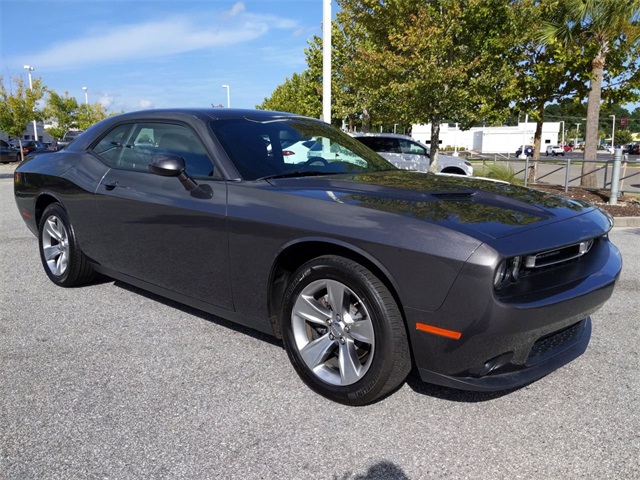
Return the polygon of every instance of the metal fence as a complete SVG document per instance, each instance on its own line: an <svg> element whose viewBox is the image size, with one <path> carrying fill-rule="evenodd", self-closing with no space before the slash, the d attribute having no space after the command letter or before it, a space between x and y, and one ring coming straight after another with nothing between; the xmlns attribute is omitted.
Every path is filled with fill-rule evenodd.
<svg viewBox="0 0 640 480"><path fill-rule="evenodd" d="M615 159L605 160L550 159L540 159L534 162L531 156L525 159L507 158L501 155L495 155L492 164L505 163L511 168L513 168L513 164L522 166L523 168L514 172L514 176L523 180L525 185L531 183L535 184L541 182L544 178L546 183L564 186L564 190L566 193L571 183L578 181L587 175L592 174L596 174L601 185L596 188L608 189L612 187L611 177ZM640 166L640 162L638 160L630 162L627 153L621 158L621 174L619 178L619 186L618 191L623 191L624 181L640 174L634 167L634 171L627 174L628 166ZM571 165L581 164L590 163L596 164L596 168L592 171L586 174L581 174L577 176L571 176ZM535 163L554 165L558 167L539 175ZM563 183L557 181L557 176L554 181L549 181L552 175L564 170ZM529 175L528 173L530 168L534 168L534 175L533 182L529 182ZM492 160L484 158L483 165L487 165ZM603 171L603 175L597 175L597 173Z"/></svg>

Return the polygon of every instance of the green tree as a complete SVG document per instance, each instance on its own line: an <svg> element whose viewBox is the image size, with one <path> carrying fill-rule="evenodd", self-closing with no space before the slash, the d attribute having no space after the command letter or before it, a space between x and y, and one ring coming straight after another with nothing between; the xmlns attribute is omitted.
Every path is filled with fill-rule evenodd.
<svg viewBox="0 0 640 480"><path fill-rule="evenodd" d="M591 160L596 159L596 153L603 79L607 79L609 85L615 77L620 87L611 93L612 97L619 99L630 95L634 89L638 90L638 66L637 58L640 34L639 20L640 10L640 0L557 0L557 13L556 20L543 22L540 33L540 39L550 46L555 41L559 41L566 46L577 46L590 61L589 84L584 159ZM583 186L596 187L595 163L584 163L582 170L584 176L581 182ZM605 67L609 71L606 77Z"/></svg>
<svg viewBox="0 0 640 480"><path fill-rule="evenodd" d="M620 130L615 132L615 143L618 145L623 145L628 144L633 142L633 138L632 133L628 130Z"/></svg>
<svg viewBox="0 0 640 480"><path fill-rule="evenodd" d="M322 110L321 99L317 90L322 85L313 81L310 71L306 70L301 74L294 73L291 78L287 78L284 83L276 88L269 98L265 98L261 104L255 107L259 109L289 112L310 117L319 118Z"/></svg>
<svg viewBox="0 0 640 480"><path fill-rule="evenodd" d="M521 4L521 11L527 18L527 28L522 29L518 43L513 47L518 56L515 78L520 95L515 104L514 110L528 114L530 119L537 123L534 138L534 161L529 172L529 181L533 182L538 160L540 156L543 123L549 102L559 102L573 97L582 85L578 72L584 69L585 62L575 47L568 48L557 41L544 44L539 40L537 26L545 19L553 18L556 12L555 0L524 0Z"/></svg>
<svg viewBox="0 0 640 480"><path fill-rule="evenodd" d="M356 37L349 42L358 46L352 62L343 66L344 74L355 88L366 93L370 103L383 111L391 112L397 120L407 124L418 123L432 123L431 139L432 169L436 169L440 123L446 120L458 122L464 128L483 120L491 122L507 117L510 102L515 96L514 70L515 60L512 47L526 20L518 11L520 2L512 2L505 0L434 0L427 2L416 2L412 0L338 0L341 9L336 18L343 25L358 25L344 31Z"/></svg>
<svg viewBox="0 0 640 480"><path fill-rule="evenodd" d="M48 96L45 107L43 111L44 118L48 119L52 126L48 128L48 132L53 138L58 140L63 138L64 134L71 128L77 126L78 114L79 105L77 101L74 97L70 97L66 90L64 96L60 95L53 90L47 89Z"/></svg>
<svg viewBox="0 0 640 480"><path fill-rule="evenodd" d="M372 106L366 88L358 83L356 79L347 77L348 69L343 68L352 62L358 51L353 41L355 37L348 32L358 28L357 24L345 22L340 15L339 20L332 22L332 100L331 104L332 114L332 123L337 126L346 120L350 132L359 126L364 131L368 131L371 126ZM305 49L306 61L309 67L307 71L316 89L319 105L322 101L323 63L323 41L321 37L316 36L309 41L309 47Z"/></svg>
<svg viewBox="0 0 640 480"><path fill-rule="evenodd" d="M80 130L85 130L94 124L108 117L109 116L103 106L98 102L91 104L82 104L78 107L77 120L77 125Z"/></svg>
<svg viewBox="0 0 640 480"><path fill-rule="evenodd" d="M8 88L5 86L3 77L0 75L0 130L12 137L18 138L20 143L20 147L22 147L22 136L27 123L33 119L40 120L42 115L36 108L37 103L43 96L44 91L41 79L37 78L32 81L33 88L26 87L23 77L17 76L12 78ZM22 148L20 148L22 157Z"/></svg>

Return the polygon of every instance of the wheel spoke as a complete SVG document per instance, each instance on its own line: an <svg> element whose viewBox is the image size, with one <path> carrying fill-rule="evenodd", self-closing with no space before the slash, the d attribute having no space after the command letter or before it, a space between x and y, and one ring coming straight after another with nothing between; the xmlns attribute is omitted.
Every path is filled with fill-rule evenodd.
<svg viewBox="0 0 640 480"><path fill-rule="evenodd" d="M68 258L64 251L61 253L58 263L59 267L58 273L61 274L65 272L68 265Z"/></svg>
<svg viewBox="0 0 640 480"><path fill-rule="evenodd" d="M53 246L45 247L44 246L43 251L46 261L50 261L54 259L61 254L61 249L60 251L59 245L51 245Z"/></svg>
<svg viewBox="0 0 640 480"><path fill-rule="evenodd" d="M46 233L53 239L54 239L59 242L61 239L61 235L58 229L57 222L57 218L53 217L51 217L47 220L46 229Z"/></svg>
<svg viewBox="0 0 640 480"><path fill-rule="evenodd" d="M328 318L331 318L331 312L317 301L313 296L307 295L300 295L299 299L296 303L295 308L295 314L312 323L325 325Z"/></svg>
<svg viewBox="0 0 640 480"><path fill-rule="evenodd" d="M334 312L342 315L345 311L345 299L346 295L345 286L338 282L331 280L327 280L326 285L328 296L328 300Z"/></svg>
<svg viewBox="0 0 640 480"><path fill-rule="evenodd" d="M348 341L344 344L339 344L339 363L341 380L343 384L350 384L354 383L360 379L360 375L361 365L353 341Z"/></svg>
<svg viewBox="0 0 640 480"><path fill-rule="evenodd" d="M325 362L335 347L335 342L329 339L328 334L326 334L309 343L299 351L307 366L312 370Z"/></svg>
<svg viewBox="0 0 640 480"><path fill-rule="evenodd" d="M369 318L365 318L365 319L354 322L350 327L350 334L353 339L369 344L373 344L375 337L373 326L371 321Z"/></svg>

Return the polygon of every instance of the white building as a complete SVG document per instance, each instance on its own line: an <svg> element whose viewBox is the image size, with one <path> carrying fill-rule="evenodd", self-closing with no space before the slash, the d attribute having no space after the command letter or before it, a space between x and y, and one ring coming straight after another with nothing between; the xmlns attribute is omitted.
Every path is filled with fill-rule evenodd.
<svg viewBox="0 0 640 480"><path fill-rule="evenodd" d="M536 125L535 122L521 123L517 126L475 127L465 131L447 124L441 124L440 131L440 148L449 147L462 147L466 150L471 150L481 153L513 153L524 144L533 146ZM562 137L561 122L545 122L542 129L541 146L541 151L545 151L547 145L559 145ZM430 144L431 130L431 124L414 124L412 128L412 138L428 145ZM565 137L565 143L570 140Z"/></svg>

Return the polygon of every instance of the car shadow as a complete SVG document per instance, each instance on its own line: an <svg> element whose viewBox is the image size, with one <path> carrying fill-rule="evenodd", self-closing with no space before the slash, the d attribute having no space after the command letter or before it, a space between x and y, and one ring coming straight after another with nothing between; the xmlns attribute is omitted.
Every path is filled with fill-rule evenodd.
<svg viewBox="0 0 640 480"><path fill-rule="evenodd" d="M406 384L416 393L444 400L461 403L477 403L491 401L503 397L524 387L525 386L506 390L490 392L467 391L426 383L421 378L415 366L410 373L406 380Z"/></svg>
<svg viewBox="0 0 640 480"><path fill-rule="evenodd" d="M251 328L236 323L195 308L139 288L121 281L112 279L107 279L107 281L113 281L114 286L118 287L147 298L172 308L177 309L185 313L230 329L268 343L272 345L284 348L282 341L272 336Z"/></svg>

